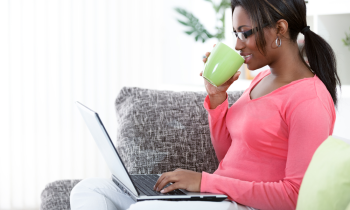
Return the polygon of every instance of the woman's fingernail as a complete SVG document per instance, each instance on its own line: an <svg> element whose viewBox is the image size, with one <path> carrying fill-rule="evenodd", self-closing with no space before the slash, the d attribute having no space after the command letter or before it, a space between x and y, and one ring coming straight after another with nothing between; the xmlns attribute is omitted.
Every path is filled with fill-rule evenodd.
<svg viewBox="0 0 350 210"><path fill-rule="evenodd" d="M163 193L166 192L164 190L164 189L159 192Z"/></svg>
<svg viewBox="0 0 350 210"><path fill-rule="evenodd" d="M157 187L156 191L159 191Z"/></svg>

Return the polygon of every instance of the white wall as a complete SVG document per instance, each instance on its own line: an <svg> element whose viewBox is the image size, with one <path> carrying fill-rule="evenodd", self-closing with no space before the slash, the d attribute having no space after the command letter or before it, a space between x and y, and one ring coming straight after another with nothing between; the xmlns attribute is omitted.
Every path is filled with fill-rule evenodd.
<svg viewBox="0 0 350 210"><path fill-rule="evenodd" d="M318 32L331 46L336 54L338 74L340 78L342 83L349 85L350 83L350 48L344 45L342 39L345 39L345 32L350 33L350 13L348 14L326 15L322 15L318 16L318 23L319 25ZM350 2L349 5L350 8Z"/></svg>
<svg viewBox="0 0 350 210"><path fill-rule="evenodd" d="M326 40L331 46L335 52L337 61L337 70L342 84L350 85L350 74L349 70L350 60L350 51L348 47L344 46L342 41L345 37L345 32L350 33L350 0L333 0L331 4L328 0L309 0L309 2L307 5L308 24L314 32L318 34Z"/></svg>

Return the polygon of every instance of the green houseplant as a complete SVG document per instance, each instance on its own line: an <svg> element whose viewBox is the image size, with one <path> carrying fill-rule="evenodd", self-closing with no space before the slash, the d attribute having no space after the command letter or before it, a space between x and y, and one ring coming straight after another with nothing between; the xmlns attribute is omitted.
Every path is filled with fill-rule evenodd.
<svg viewBox="0 0 350 210"><path fill-rule="evenodd" d="M222 0L219 4L215 4L212 0L203 0L211 3L217 15L217 22L223 24L220 24L215 27L217 32L214 34L209 33L205 28L200 22L199 19L189 12L184 9L180 8L175 8L176 11L183 16L186 20L184 21L178 19L178 22L185 26L189 27L189 30L184 32L189 35L194 35L195 41L201 40L203 43L208 39L212 38L216 38L220 41L224 39L225 37L225 9L230 7L230 0Z"/></svg>
<svg viewBox="0 0 350 210"><path fill-rule="evenodd" d="M349 51L350 49L350 34L347 34L345 31L345 37L346 35L345 39L342 39L343 42L345 46L349 47Z"/></svg>

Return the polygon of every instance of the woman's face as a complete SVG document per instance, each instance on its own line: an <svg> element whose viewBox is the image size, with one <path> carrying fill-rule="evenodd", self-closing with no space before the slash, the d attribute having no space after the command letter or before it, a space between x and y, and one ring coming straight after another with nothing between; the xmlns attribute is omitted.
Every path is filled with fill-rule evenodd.
<svg viewBox="0 0 350 210"><path fill-rule="evenodd" d="M272 62L275 53L272 48L272 43L274 43L277 37L272 29L264 28L264 32L266 43L266 55L264 55L258 50L255 38L257 37L253 34L248 37L245 42L237 38L237 42L235 48L236 50L241 52L241 55L245 57L245 62L249 70L255 70L264 66L268 65ZM244 32L252 29L252 23L246 11L241 6L237 6L234 10L232 18L233 30L240 32Z"/></svg>

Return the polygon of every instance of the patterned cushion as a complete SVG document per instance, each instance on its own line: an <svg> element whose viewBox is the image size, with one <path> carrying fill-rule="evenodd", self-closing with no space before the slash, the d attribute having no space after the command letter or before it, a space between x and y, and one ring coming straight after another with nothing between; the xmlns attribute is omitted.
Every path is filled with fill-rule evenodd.
<svg viewBox="0 0 350 210"><path fill-rule="evenodd" d="M73 188L80 180L60 180L47 184L41 195L41 210L69 210L70 208L70 193Z"/></svg>
<svg viewBox="0 0 350 210"><path fill-rule="evenodd" d="M204 171L211 173L217 169L218 163L215 152L211 144L210 133L208 123L207 113L203 106L204 100L207 94L206 92L182 92L164 91L144 89L133 87L124 87L120 92L116 100L115 104L118 126L116 147L126 167L131 174L158 174L180 168L187 169L199 172ZM229 93L229 104L231 105L239 98L243 91Z"/></svg>

